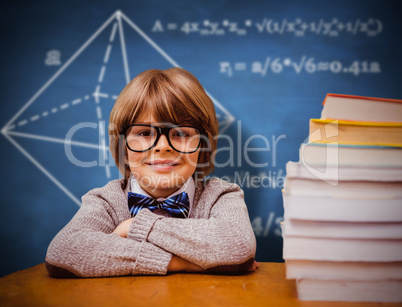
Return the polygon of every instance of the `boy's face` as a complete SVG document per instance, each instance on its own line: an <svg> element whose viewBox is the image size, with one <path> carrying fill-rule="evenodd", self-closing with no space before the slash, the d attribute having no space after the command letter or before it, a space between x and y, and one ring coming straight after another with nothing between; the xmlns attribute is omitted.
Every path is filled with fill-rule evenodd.
<svg viewBox="0 0 402 307"><path fill-rule="evenodd" d="M130 169L141 187L145 191L154 198L165 198L177 190L192 176L196 169L199 154L199 150L193 153L185 154L175 151L169 144L165 135L161 135L156 145L148 151L142 152L133 152L127 148L127 155ZM153 116L148 116L140 119L136 124L151 124L156 126L159 124L154 120Z"/></svg>

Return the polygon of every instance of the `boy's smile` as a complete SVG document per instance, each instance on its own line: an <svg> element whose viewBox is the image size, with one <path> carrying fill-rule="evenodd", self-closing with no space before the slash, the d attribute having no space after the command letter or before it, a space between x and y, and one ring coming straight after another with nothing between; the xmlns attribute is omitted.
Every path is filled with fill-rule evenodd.
<svg viewBox="0 0 402 307"><path fill-rule="evenodd" d="M148 151L142 152L136 152L126 149L130 170L135 177L141 188L154 198L165 198L176 191L192 176L196 169L199 154L199 150L193 153L185 154L178 152L171 147L165 135L161 135L156 145ZM158 125L152 115L147 118L141 119L137 123L148 124Z"/></svg>
<svg viewBox="0 0 402 307"><path fill-rule="evenodd" d="M147 164L151 167L160 171L169 171L175 168L175 166L180 165L173 160L164 159L166 160L155 160L145 163Z"/></svg>

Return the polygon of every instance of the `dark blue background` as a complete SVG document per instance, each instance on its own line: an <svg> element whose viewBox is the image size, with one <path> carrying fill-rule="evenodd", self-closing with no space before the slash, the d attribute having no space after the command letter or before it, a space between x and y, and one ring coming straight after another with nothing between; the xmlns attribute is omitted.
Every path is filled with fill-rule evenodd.
<svg viewBox="0 0 402 307"><path fill-rule="evenodd" d="M402 7L399 1L278 1L140 1L40 1L16 1L1 5L0 16L2 39L0 75L2 80L0 126L13 126L10 131L63 139L70 128L79 123L99 124L99 119L106 121L114 101L113 96L119 94L126 81L118 33L116 36L102 82L98 78L115 18L96 38L13 122L9 122L103 24L119 10L136 25L179 65L193 73L208 91L235 119L225 132L233 139L235 165L217 168L213 176L238 178L285 175L284 168L287 161L298 160L298 148L308 135L308 118L319 118L323 100L327 92L391 98L401 98L401 45ZM0 138L2 179L0 212L1 264L0 276L43 262L48 244L53 237L72 217L78 208L77 204L70 198L2 134ZM104 167L83 168L75 166L67 159L63 144L13 135L12 139L78 199L91 188L102 186L109 180ZM258 240L257 261L282 261L281 251L282 243L278 226L283 213L280 187L253 188L243 184L246 201ZM281 25L299 19L307 23L334 20L334 25L360 22L381 21L382 31L371 36L363 31L351 33L341 29L336 37L307 30L304 36L297 36L292 32L277 33L260 32L257 26L270 18ZM122 19L130 78L148 68L166 68L173 66ZM304 67L298 74L292 66L282 66L282 72L274 73L270 66L265 75L252 73L252 62L265 62L268 57L282 65L287 58L298 64L303 57L314 62L342 63L342 71L335 73L327 70L308 73ZM270 141L271 151L252 152L248 155L254 163L269 163L264 167L252 167L237 148L256 135L262 135ZM219 23L220 29L226 29L226 35L202 35L198 32L187 34L179 30L167 30L168 23L176 23L180 29L186 22L199 23L198 28L206 28L203 24L205 20ZM381 72L356 74L345 72L356 60L362 69L363 62L378 62ZM76 132L74 140L98 145L99 129L85 128ZM99 152L95 149L73 146L73 155L83 161L98 160ZM55 49L61 52L61 66L45 66L47 52ZM224 20L237 23L238 27L247 30L246 36L233 33L222 24ZM85 101L86 95L91 95L100 83L102 92L110 95L96 104L92 96ZM232 76L221 72L221 62L228 62L232 67ZM260 148L265 146L261 137L250 142L249 147ZM223 150L216 159L222 163L230 157L229 150ZM158 19L163 26L164 32L152 31ZM246 63L246 70L235 70L235 63ZM34 121L30 118L47 111L49 115ZM272 139L281 137L274 155ZM118 178L117 168L111 167L111 178ZM220 141L220 149L229 146L227 142ZM82 102L74 106L70 102L80 98ZM70 106L63 111L59 107L68 102ZM218 115L225 116L224 112L217 107ZM101 107L102 115L98 117L97 106ZM251 20L251 26L245 26L245 20ZM51 113L53 107L58 107L59 112ZM26 119L27 125L18 125Z"/></svg>

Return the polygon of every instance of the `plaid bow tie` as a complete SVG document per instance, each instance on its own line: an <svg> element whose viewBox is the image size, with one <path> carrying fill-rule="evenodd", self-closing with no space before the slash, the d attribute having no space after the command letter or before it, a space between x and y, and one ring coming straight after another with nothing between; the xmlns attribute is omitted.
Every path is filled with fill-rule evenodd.
<svg viewBox="0 0 402 307"><path fill-rule="evenodd" d="M163 201L158 201L154 199L144 195L136 193L128 192L128 206L131 216L135 216L141 209L146 208L152 211L157 209L161 209L167 211L172 217L183 218L187 218L189 213L189 201L187 193L183 192L170 198Z"/></svg>

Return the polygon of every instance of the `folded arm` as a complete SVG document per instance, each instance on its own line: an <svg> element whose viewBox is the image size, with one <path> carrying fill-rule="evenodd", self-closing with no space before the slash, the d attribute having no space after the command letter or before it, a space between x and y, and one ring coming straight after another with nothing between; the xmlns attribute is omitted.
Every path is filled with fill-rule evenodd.
<svg viewBox="0 0 402 307"><path fill-rule="evenodd" d="M172 254L148 242L140 242L123 238L113 232L117 224L117 217L110 205L103 199L92 194L88 194L83 197L82 206L72 220L58 233L49 246L46 258L46 266L50 275L56 277L71 277L75 276L82 277L114 276L148 274L166 274L168 265L171 260Z"/></svg>
<svg viewBox="0 0 402 307"><path fill-rule="evenodd" d="M162 217L147 210L141 210L132 221L127 237L140 242L145 241L153 244L206 270L225 272L228 266L240 271L246 271L248 267L253 266L256 247L255 237L250 223L246 205L243 198L243 191L235 184L230 189L218 197L205 218L193 218L183 219Z"/></svg>

